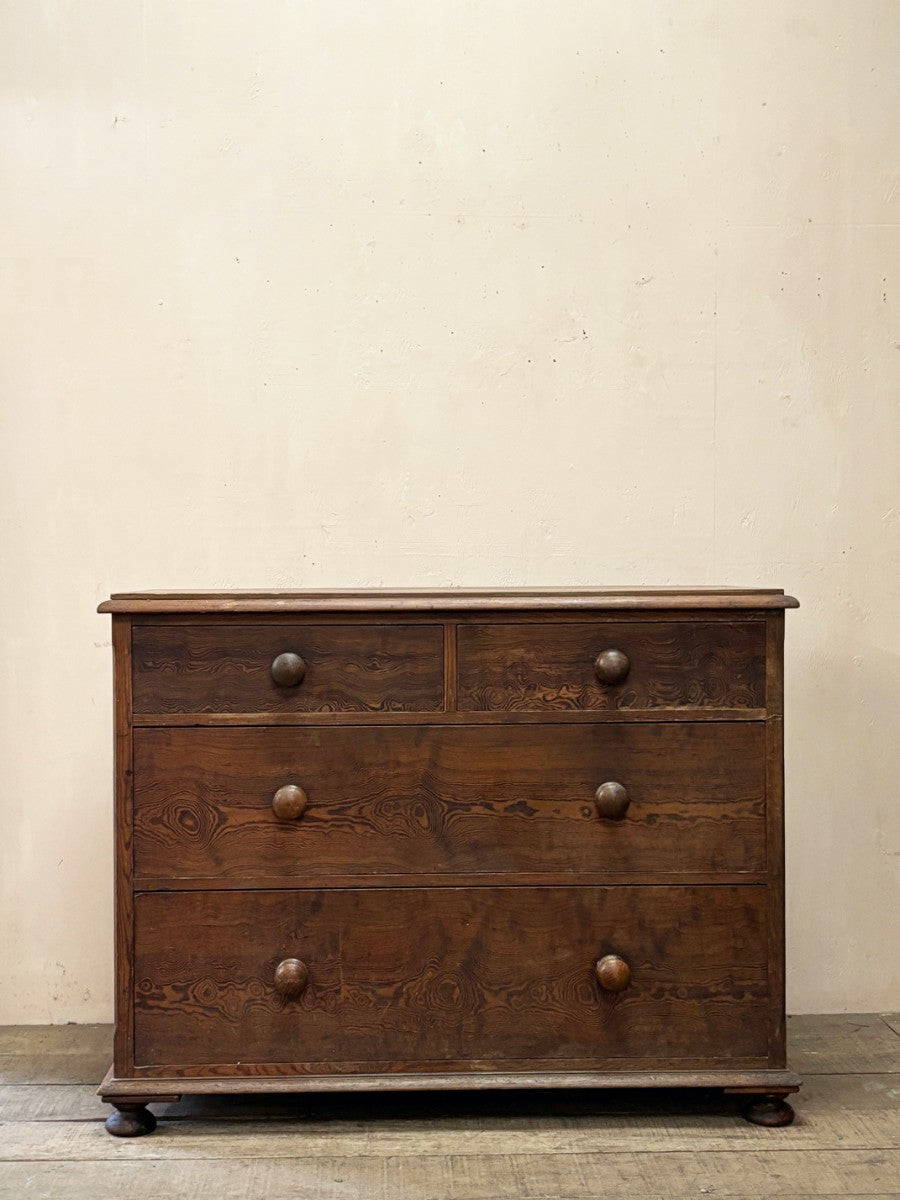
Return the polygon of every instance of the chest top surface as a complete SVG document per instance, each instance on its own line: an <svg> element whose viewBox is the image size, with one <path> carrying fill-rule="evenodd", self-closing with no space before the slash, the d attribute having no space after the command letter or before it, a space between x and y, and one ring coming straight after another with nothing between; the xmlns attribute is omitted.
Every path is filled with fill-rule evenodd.
<svg viewBox="0 0 900 1200"><path fill-rule="evenodd" d="M465 588L433 589L395 589L389 588L314 590L147 591L115 593L97 608L101 613L297 613L327 611L339 612L515 611L642 610L725 609L744 610L798 608L798 601L780 589L711 587L703 588L550 587L519 589Z"/></svg>

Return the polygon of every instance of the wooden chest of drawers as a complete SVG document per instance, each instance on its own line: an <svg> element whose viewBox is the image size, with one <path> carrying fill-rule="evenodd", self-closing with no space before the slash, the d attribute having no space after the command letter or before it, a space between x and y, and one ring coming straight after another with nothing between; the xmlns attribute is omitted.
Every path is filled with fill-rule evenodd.
<svg viewBox="0 0 900 1200"><path fill-rule="evenodd" d="M784 1096L800 1087L785 1062L783 896L782 673L784 610L797 602L774 590L584 590L510 591L152 594L115 595L99 609L113 614L116 760L116 1032L114 1064L99 1091L114 1107L106 1127L120 1137L148 1132L155 1122L146 1105L185 1093L410 1088L705 1086L747 1093L751 1121L784 1125L792 1116Z"/></svg>

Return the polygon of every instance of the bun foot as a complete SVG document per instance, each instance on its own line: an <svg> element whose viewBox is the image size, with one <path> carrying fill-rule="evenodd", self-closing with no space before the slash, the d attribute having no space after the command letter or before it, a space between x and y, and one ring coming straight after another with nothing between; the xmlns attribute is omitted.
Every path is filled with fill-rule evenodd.
<svg viewBox="0 0 900 1200"><path fill-rule="evenodd" d="M108 1133L117 1137L136 1137L151 1133L156 1127L157 1122L153 1113L143 1103L115 1103L112 1111L106 1119L105 1126Z"/></svg>
<svg viewBox="0 0 900 1200"><path fill-rule="evenodd" d="M751 1123L766 1127L778 1127L790 1125L794 1120L795 1115L793 1107L780 1095L766 1095L755 1098L744 1107L743 1112L745 1119Z"/></svg>

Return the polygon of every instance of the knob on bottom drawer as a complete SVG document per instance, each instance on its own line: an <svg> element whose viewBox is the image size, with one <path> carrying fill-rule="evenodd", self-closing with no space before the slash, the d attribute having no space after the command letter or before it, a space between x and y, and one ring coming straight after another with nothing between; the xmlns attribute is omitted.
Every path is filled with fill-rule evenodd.
<svg viewBox="0 0 900 1200"><path fill-rule="evenodd" d="M624 959L617 955L609 954L600 958L595 965L595 972L600 986L605 990L613 992L619 992L624 990L629 986L631 979L630 967Z"/></svg>
<svg viewBox="0 0 900 1200"><path fill-rule="evenodd" d="M285 996L298 996L305 990L309 981L309 973L306 964L295 958L288 958L280 962L275 969L274 980L275 991Z"/></svg>

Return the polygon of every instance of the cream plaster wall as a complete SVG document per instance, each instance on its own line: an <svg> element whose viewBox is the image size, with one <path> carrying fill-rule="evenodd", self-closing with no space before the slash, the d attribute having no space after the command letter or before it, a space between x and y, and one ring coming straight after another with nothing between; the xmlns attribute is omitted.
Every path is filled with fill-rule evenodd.
<svg viewBox="0 0 900 1200"><path fill-rule="evenodd" d="M479 0L216 0L8 0L0 7L2 494L0 786L0 1021L108 1020L112 1009L110 624L93 611L110 590L152 587L623 583L779 585L803 601L787 618L789 1007L796 1012L898 1007L900 576L898 568L900 4L893 0Z"/></svg>

